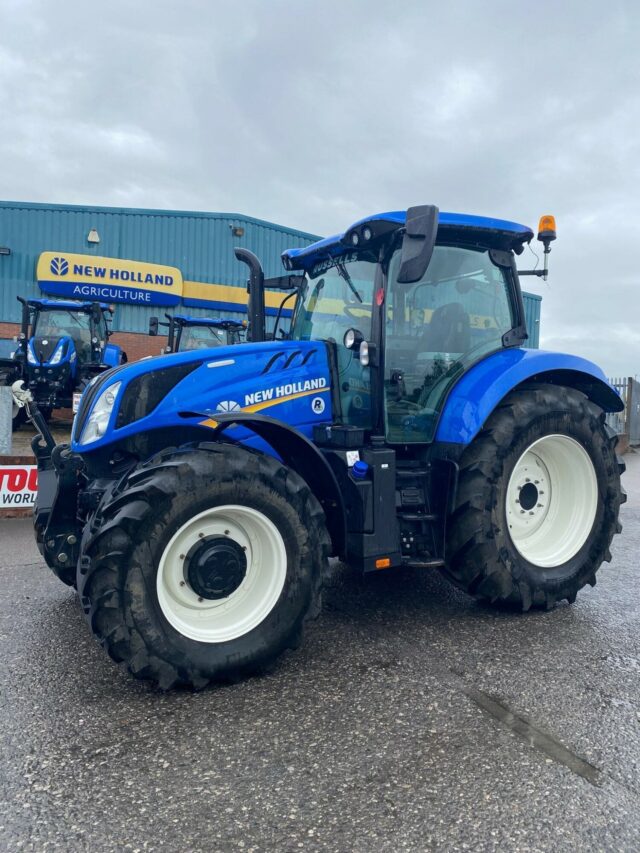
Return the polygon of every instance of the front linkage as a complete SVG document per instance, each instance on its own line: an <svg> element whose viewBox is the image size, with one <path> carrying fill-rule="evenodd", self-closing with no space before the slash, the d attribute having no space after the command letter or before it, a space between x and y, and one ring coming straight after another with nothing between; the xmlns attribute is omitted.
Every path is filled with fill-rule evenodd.
<svg viewBox="0 0 640 853"><path fill-rule="evenodd" d="M53 571L68 586L75 585L76 567L79 556L79 545L82 523L78 516L78 497L84 464L80 456L74 454L66 444L57 444L30 391L24 388L22 382L16 382L12 388L15 405L25 410L27 419L31 421L38 433L32 440L32 448L38 464L38 492L34 510L34 523L38 548Z"/></svg>

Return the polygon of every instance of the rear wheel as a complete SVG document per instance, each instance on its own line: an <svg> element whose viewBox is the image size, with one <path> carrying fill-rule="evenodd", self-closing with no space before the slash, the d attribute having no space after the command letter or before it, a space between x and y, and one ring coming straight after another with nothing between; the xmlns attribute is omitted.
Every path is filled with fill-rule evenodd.
<svg viewBox="0 0 640 853"><path fill-rule="evenodd" d="M562 598L574 602L577 592L588 583L595 586L596 573L603 561L611 561L609 548L614 534L621 530L618 520L620 504L626 499L619 480L625 464L615 454L616 437L606 425L603 411L575 389L552 386L531 386L509 394L462 457L456 507L449 524L447 573L454 583L479 598L528 610L532 606L550 607Z"/></svg>
<svg viewBox="0 0 640 853"><path fill-rule="evenodd" d="M304 620L319 611L321 583L327 560L329 542L320 505L300 476L270 457L228 444L203 444L168 450L133 470L124 483L106 497L84 535L78 573L78 590L92 631L115 660L124 662L135 676L153 681L165 690L179 683L201 688L210 681L231 679L263 669L288 647L298 646Z"/></svg>

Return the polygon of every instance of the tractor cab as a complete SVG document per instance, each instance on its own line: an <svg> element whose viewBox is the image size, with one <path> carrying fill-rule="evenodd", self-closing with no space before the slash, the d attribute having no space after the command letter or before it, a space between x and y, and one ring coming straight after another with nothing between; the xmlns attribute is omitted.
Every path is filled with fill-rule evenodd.
<svg viewBox="0 0 640 853"><path fill-rule="evenodd" d="M334 351L340 381L337 385L341 422L384 433L390 444L431 443L447 392L471 366L493 352L522 344L527 338L523 304L513 257L534 235L529 228L514 223L465 215L441 213L437 220L437 239L427 215L413 227L423 229L421 236L407 236L405 212L384 214L356 224L347 232L304 249L283 253L285 267L305 273L289 336L297 340L326 341ZM423 256L408 256L417 241Z"/></svg>
<svg viewBox="0 0 640 853"><path fill-rule="evenodd" d="M28 342L27 355L29 363L43 365L57 364L67 357L70 359L74 350L79 363L100 362L110 334L107 322L111 309L106 305L95 303L75 303L71 305L50 300L28 300L28 305L32 312L31 335Z"/></svg>
<svg viewBox="0 0 640 853"><path fill-rule="evenodd" d="M160 326L167 329L167 345L162 352L171 353L206 349L239 343L242 334L245 330L245 325L239 321L165 314L168 322L161 322L158 317L151 317L149 323L149 336L157 336Z"/></svg>

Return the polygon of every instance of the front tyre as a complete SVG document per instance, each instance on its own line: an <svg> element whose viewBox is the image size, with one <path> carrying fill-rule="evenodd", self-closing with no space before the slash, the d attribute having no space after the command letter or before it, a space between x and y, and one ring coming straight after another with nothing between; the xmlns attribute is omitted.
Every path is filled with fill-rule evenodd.
<svg viewBox="0 0 640 853"><path fill-rule="evenodd" d="M604 412L581 393L565 386L529 386L513 392L500 404L462 458L456 506L449 523L447 573L454 583L480 599L528 610L532 606L550 607L563 598L573 603L579 590L588 583L595 586L595 574L603 562L612 559L609 549L613 536L621 530L618 520L620 504L626 499L619 480L625 466L615 455L616 436L606 427Z"/></svg>
<svg viewBox="0 0 640 853"><path fill-rule="evenodd" d="M228 444L202 444L168 450L136 468L103 502L84 534L78 572L78 590L92 631L115 660L124 662L136 677L153 681L165 690L179 683L199 688L214 680L231 680L266 668L285 648L298 646L304 620L318 612L329 547L322 509L304 481L297 474L270 457Z"/></svg>

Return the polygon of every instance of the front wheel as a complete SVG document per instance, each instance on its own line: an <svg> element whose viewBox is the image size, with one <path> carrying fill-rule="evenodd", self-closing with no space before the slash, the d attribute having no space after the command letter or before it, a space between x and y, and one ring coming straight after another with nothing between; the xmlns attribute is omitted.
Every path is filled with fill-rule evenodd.
<svg viewBox="0 0 640 853"><path fill-rule="evenodd" d="M153 681L165 689L180 683L200 688L212 680L226 680L261 670L287 648L298 646L304 620L319 611L321 583L327 559L329 542L322 509L302 479L271 457L227 444L205 444L172 449L137 467L104 501L84 534L78 572L78 590L91 629L113 658L124 662L135 676Z"/></svg>
<svg viewBox="0 0 640 853"><path fill-rule="evenodd" d="M574 388L550 386L531 386L512 392L499 406L462 457L456 507L449 524L447 573L454 583L478 598L527 610L533 606L550 607L562 598L574 602L578 591L587 584L595 585L596 573L603 562L612 560L609 549L613 536L622 529L618 520L619 508L625 497L619 480L625 464L615 456L616 436L607 428L603 411Z"/></svg>

